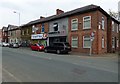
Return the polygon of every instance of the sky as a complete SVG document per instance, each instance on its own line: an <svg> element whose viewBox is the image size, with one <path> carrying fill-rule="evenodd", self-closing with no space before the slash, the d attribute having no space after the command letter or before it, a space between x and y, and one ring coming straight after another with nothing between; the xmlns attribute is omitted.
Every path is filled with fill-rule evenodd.
<svg viewBox="0 0 120 84"><path fill-rule="evenodd" d="M107 13L109 10L110 9L115 12L118 12L118 3L120 0L0 0L0 29L4 26L8 27L8 24L15 25L19 25L19 13L20 15L20 25L22 25L34 20L39 19L41 15L42 16L47 17L51 15L55 15L56 13L56 9L61 9L65 12L88 5L92 4L97 5L104 9ZM16 13L13 12L16 11Z"/></svg>

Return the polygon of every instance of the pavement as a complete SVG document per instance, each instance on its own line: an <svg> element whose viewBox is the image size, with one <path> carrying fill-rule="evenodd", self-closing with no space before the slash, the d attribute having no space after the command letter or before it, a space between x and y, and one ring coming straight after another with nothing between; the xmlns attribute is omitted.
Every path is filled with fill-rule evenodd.
<svg viewBox="0 0 120 84"><path fill-rule="evenodd" d="M120 55L116 52L117 53L110 53L98 54L93 54L90 56L89 53L83 53L75 52L71 52L68 54L75 56L84 56L88 57L86 56L90 57L118 57ZM25 50L23 49L28 50L32 50L28 47L21 47L18 49L22 49Z"/></svg>

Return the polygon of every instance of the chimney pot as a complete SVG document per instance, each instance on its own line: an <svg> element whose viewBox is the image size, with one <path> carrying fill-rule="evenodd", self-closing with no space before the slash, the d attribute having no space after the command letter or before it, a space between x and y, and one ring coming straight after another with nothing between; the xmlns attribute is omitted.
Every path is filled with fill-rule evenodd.
<svg viewBox="0 0 120 84"><path fill-rule="evenodd" d="M58 15L64 13L64 11L59 9L56 10L56 15Z"/></svg>

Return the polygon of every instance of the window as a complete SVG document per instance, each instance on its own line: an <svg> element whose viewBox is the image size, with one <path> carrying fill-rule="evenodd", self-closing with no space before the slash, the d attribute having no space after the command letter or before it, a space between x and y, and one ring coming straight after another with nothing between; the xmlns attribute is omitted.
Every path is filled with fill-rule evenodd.
<svg viewBox="0 0 120 84"><path fill-rule="evenodd" d="M12 30L11 32L11 36L13 36Z"/></svg>
<svg viewBox="0 0 120 84"><path fill-rule="evenodd" d="M91 16L87 16L83 17L83 29L90 29L91 27Z"/></svg>
<svg viewBox="0 0 120 84"><path fill-rule="evenodd" d="M119 31L118 26L119 26L117 23L117 34Z"/></svg>
<svg viewBox="0 0 120 84"><path fill-rule="evenodd" d="M24 30L22 30L22 35L24 35Z"/></svg>
<svg viewBox="0 0 120 84"><path fill-rule="evenodd" d="M104 38L102 36L102 48L106 47L104 45Z"/></svg>
<svg viewBox="0 0 120 84"><path fill-rule="evenodd" d="M105 27L105 24L104 26L105 22L104 17L102 17L102 29L106 28Z"/></svg>
<svg viewBox="0 0 120 84"><path fill-rule="evenodd" d="M44 33L44 24L42 24L41 33Z"/></svg>
<svg viewBox="0 0 120 84"><path fill-rule="evenodd" d="M71 27L72 25L71 30L78 30L78 19L76 18L77 19L72 19L71 24L72 22Z"/></svg>
<svg viewBox="0 0 120 84"><path fill-rule="evenodd" d="M90 36L83 36L83 48L90 48L91 46Z"/></svg>
<svg viewBox="0 0 120 84"><path fill-rule="evenodd" d="M117 38L117 47L119 47L119 40Z"/></svg>
<svg viewBox="0 0 120 84"><path fill-rule="evenodd" d="M112 21L112 31L114 31L114 21Z"/></svg>
<svg viewBox="0 0 120 84"><path fill-rule="evenodd" d="M29 35L29 30L27 28L27 35Z"/></svg>
<svg viewBox="0 0 120 84"><path fill-rule="evenodd" d="M58 23L54 23L53 25L54 31L58 31Z"/></svg>
<svg viewBox="0 0 120 84"><path fill-rule="evenodd" d="M115 48L115 40L113 36L112 41L112 48Z"/></svg>
<svg viewBox="0 0 120 84"><path fill-rule="evenodd" d="M72 37L72 47L74 48L78 48L78 37L77 36L75 37L76 36Z"/></svg>

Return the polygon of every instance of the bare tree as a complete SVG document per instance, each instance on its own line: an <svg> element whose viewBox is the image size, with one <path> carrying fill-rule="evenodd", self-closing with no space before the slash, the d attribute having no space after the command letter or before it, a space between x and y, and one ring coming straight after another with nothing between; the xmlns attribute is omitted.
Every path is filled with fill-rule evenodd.
<svg viewBox="0 0 120 84"><path fill-rule="evenodd" d="M114 18L118 19L118 13L113 11L110 9L109 8L109 12L108 12L110 16L112 16Z"/></svg>

